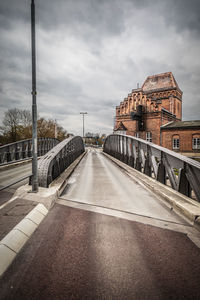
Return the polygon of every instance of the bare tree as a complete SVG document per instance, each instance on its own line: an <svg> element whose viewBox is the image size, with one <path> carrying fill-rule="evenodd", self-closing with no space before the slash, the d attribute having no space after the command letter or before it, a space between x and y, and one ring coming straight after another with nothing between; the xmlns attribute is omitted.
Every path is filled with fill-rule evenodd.
<svg viewBox="0 0 200 300"><path fill-rule="evenodd" d="M27 127L31 126L32 124L32 116L30 111L28 110L22 110L20 111L21 115L21 122L22 126Z"/></svg>
<svg viewBox="0 0 200 300"><path fill-rule="evenodd" d="M14 109L10 109L6 112L5 113L3 121L4 129L5 135L6 133L9 137L10 135L10 140L14 142L17 141L18 137L18 132L21 119L21 114L19 109L15 108Z"/></svg>
<svg viewBox="0 0 200 300"><path fill-rule="evenodd" d="M55 137L55 127L56 125L57 137L60 141L61 140L65 139L68 135L66 130L64 130L64 128L57 123L58 122L52 119L49 119L47 120L43 118L40 118L38 121L37 125L38 127L38 137Z"/></svg>
<svg viewBox="0 0 200 300"><path fill-rule="evenodd" d="M5 144L11 142L13 142L24 139L28 139L32 137L32 116L30 110L22 110L15 108L13 109L9 109L4 115L3 124L0 128L0 144ZM68 137L67 131L54 120L51 119L47 120L43 118L39 118L37 123L38 137L55 137L55 129L56 127L57 137L60 141Z"/></svg>
<svg viewBox="0 0 200 300"><path fill-rule="evenodd" d="M32 116L30 111L28 110L22 110L20 111L21 115L21 123L20 121L21 134L20 134L22 139L24 139L31 138L32 136Z"/></svg>

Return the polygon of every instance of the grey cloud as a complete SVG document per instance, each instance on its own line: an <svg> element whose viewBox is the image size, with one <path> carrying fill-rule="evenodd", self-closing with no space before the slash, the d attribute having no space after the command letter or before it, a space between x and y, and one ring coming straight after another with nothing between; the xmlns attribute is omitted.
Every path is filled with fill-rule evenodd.
<svg viewBox="0 0 200 300"><path fill-rule="evenodd" d="M24 0L20 0L16 1L10 0L5 1L1 0L0 3L0 21L2 17L2 19L7 22L1 24L7 25L9 21L16 20L21 20L28 21L30 17L30 9L29 11L31 1Z"/></svg>
<svg viewBox="0 0 200 300"><path fill-rule="evenodd" d="M66 1L60 0L55 1L41 1L38 5L38 20L45 28L52 29L56 26L60 26L65 25L67 31L69 26L76 30L78 29L83 31L85 25L91 26L97 32L101 32L105 33L105 31L109 32L113 34L117 33L123 29L123 7L121 5L119 0L108 1L104 0L99 1L87 0L83 1L79 0L75 1L71 0Z"/></svg>
<svg viewBox="0 0 200 300"><path fill-rule="evenodd" d="M194 31L194 32L199 34L200 30L200 4L199 0L189 0L191 1L183 0L177 0L175 1L171 0L165 2L165 18L167 22L168 25L172 24L176 27L178 31L181 31L186 29L190 31Z"/></svg>
<svg viewBox="0 0 200 300"><path fill-rule="evenodd" d="M56 0L35 0L36 6L36 26L38 110L41 116L56 118L68 130L80 134L82 123L79 113L81 110L88 111L87 122L88 131L98 132L104 130L108 133L112 131L115 108L139 82L141 86L147 76L167 71L172 71L183 93L184 119L199 119L200 86L199 88L200 75L199 56L200 46L198 37L200 24L199 15L199 1L173 0L156 0L152 1L144 0L83 0ZM31 108L31 93L30 18L30 1L24 0L15 1L11 0L0 1L0 37L1 41L0 50L0 76L1 86L0 93L1 109L1 121L4 111L12 106L29 109Z"/></svg>

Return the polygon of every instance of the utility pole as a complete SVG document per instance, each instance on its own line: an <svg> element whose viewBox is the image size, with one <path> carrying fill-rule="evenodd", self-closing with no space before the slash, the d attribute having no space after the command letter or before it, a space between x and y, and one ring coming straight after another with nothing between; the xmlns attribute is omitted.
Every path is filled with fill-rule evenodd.
<svg viewBox="0 0 200 300"><path fill-rule="evenodd" d="M57 140L57 122L55 118L55 137Z"/></svg>
<svg viewBox="0 0 200 300"><path fill-rule="evenodd" d="M83 115L83 139L84 137L84 115L88 113L86 112L81 112L79 113Z"/></svg>
<svg viewBox="0 0 200 300"><path fill-rule="evenodd" d="M36 88L36 57L35 36L35 5L34 0L31 0L31 38L32 58L32 175L32 192L38 192L38 180L37 159L37 112L36 93L37 95Z"/></svg>

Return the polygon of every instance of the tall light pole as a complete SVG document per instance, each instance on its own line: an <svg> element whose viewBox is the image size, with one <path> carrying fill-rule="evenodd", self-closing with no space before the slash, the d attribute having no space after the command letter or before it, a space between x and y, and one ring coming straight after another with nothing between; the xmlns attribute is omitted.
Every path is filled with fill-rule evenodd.
<svg viewBox="0 0 200 300"><path fill-rule="evenodd" d="M32 187L32 192L38 192L38 179L37 160L37 112L36 93L37 95L36 88L36 61L35 32L35 5L34 0L31 0L31 39L32 59L32 158Z"/></svg>
<svg viewBox="0 0 200 300"><path fill-rule="evenodd" d="M79 113L83 115L83 139L84 137L84 115L88 113L86 112L81 112Z"/></svg>
<svg viewBox="0 0 200 300"><path fill-rule="evenodd" d="M55 124L54 122L55 130L55 137L57 140L57 122L55 118Z"/></svg>

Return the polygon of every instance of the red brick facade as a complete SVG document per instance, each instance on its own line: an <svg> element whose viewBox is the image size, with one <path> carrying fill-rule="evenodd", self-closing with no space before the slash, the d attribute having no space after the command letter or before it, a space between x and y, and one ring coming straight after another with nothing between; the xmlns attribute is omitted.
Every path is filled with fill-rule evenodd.
<svg viewBox="0 0 200 300"><path fill-rule="evenodd" d="M182 93L172 73L168 72L147 77L147 78L141 88L133 89L124 100L116 108L116 119L114 131L117 132L139 137L170 149L173 149L173 134L179 134L176 129L169 129L164 125L170 122L172 123L182 121ZM198 126L189 130L184 127L181 130L180 137L180 146L179 150L182 152L188 152L193 151L192 144L192 134L200 134L200 126ZM143 112L138 114L138 108ZM174 141L174 143L178 143L178 141Z"/></svg>
<svg viewBox="0 0 200 300"><path fill-rule="evenodd" d="M184 121L180 122L177 122L166 125L161 128L161 133L163 142L162 146L167 148L190 156L199 156L200 152L200 121ZM192 155L191 154L192 151Z"/></svg>

